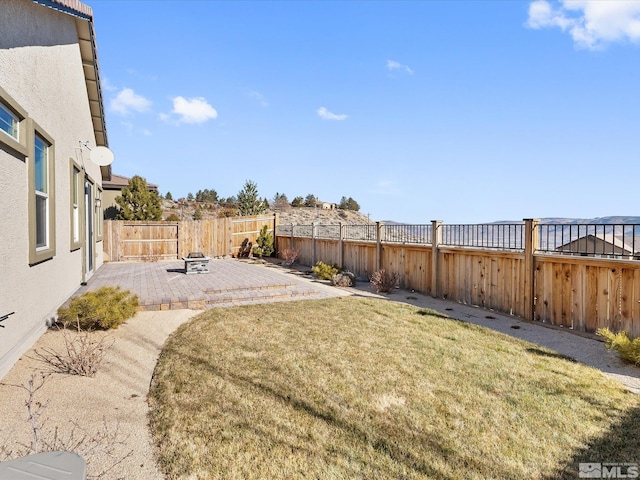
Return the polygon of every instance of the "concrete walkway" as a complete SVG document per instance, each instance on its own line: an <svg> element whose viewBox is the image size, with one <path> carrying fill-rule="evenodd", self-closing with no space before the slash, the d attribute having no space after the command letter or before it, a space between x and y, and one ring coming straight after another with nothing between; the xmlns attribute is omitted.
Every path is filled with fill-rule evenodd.
<svg viewBox="0 0 640 480"><path fill-rule="evenodd" d="M423 308L428 308L456 319L490 328L504 334L546 347L586 365L596 368L619 381L634 393L640 393L640 368L623 363L616 353L606 349L601 339L592 335L581 335L567 329L558 328L536 322L528 322L519 318L399 289L384 295L374 293L369 282L359 282L355 288L337 288L315 279L306 267L286 268L273 263L226 259L213 259L210 263L210 273L185 275L183 261L148 263L126 262L104 264L76 294L96 289L106 285L118 285L139 295L142 310L201 309L244 304L326 298L351 295L360 295L407 303Z"/></svg>

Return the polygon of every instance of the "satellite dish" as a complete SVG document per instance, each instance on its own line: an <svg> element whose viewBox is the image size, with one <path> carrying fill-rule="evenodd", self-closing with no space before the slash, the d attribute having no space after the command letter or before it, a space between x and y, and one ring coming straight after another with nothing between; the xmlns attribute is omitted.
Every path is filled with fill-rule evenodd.
<svg viewBox="0 0 640 480"><path fill-rule="evenodd" d="M112 151L108 148L103 146L98 146L91 149L90 153L90 157L91 161L99 166L107 166L111 164L114 159L114 155Z"/></svg>

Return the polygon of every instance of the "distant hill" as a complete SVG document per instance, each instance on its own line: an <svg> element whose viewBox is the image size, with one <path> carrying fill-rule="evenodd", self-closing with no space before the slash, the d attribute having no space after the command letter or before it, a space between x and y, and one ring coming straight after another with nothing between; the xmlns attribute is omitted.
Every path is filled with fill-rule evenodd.
<svg viewBox="0 0 640 480"><path fill-rule="evenodd" d="M346 225L364 225L374 223L368 216L360 212L339 209L327 210L318 208L300 207L290 207L277 212L280 217L280 224L287 224L308 225L314 222L325 225L342 223ZM626 224L624 225L636 224L640 225L640 216L609 216L587 219L552 217L539 219L541 224L556 225L554 224L577 225L588 224L603 225ZM163 219L172 213L183 219L191 219L198 202L179 202L163 200ZM202 218L217 218L222 208L217 205L209 204L201 205ZM522 220L501 220L492 222L489 224L502 224L521 223ZM403 225L404 223L391 220L384 220L380 222L389 225ZM274 212L270 210L266 214L273 214ZM431 222L425 222L428 226Z"/></svg>
<svg viewBox="0 0 640 480"><path fill-rule="evenodd" d="M623 224L640 224L640 216L608 216L606 217L599 217L588 219L561 218L557 217L545 218L540 219L540 223L547 224L558 224L562 223L567 224L596 224L600 225Z"/></svg>
<svg viewBox="0 0 640 480"><path fill-rule="evenodd" d="M291 207L277 211L280 218L280 224L286 224L309 225L313 223L328 225L333 224L337 225L341 222L346 225L362 225L372 223L369 219L367 215L356 211L337 209L327 210L318 208L300 207ZM203 219L213 218L217 218L223 209L219 205L209 203L199 204L195 201L191 202L184 201L178 202L170 200L163 200L163 218L165 219L172 214L181 219L188 220L193 218L194 211L199 207ZM269 210L265 215L271 215L275 211Z"/></svg>
<svg viewBox="0 0 640 480"><path fill-rule="evenodd" d="M599 217L587 219L552 217L538 219L540 224L590 224L601 225L624 224L636 224L640 225L640 216L609 216L605 217ZM523 220L502 220L490 222L487 224L508 224L521 223ZM389 224L401 224L401 222L397 222L390 220L386 220L382 223Z"/></svg>
<svg viewBox="0 0 640 480"><path fill-rule="evenodd" d="M278 212L280 220L279 223L285 225L289 224L306 225L313 223L328 225L336 225L340 223L347 225L364 225L372 223L366 214L354 211L338 209L328 210L304 207L297 207Z"/></svg>

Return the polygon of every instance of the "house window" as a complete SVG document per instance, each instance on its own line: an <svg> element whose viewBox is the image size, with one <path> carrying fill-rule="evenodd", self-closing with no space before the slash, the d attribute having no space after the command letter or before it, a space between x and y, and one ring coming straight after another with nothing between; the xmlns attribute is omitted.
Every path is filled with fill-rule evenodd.
<svg viewBox="0 0 640 480"><path fill-rule="evenodd" d="M101 242L103 235L103 227L104 217L102 203L102 189L98 187L97 191L96 202L96 240Z"/></svg>
<svg viewBox="0 0 640 480"><path fill-rule="evenodd" d="M0 129L10 136L14 138L15 140L19 140L19 125L20 119L7 107L4 104L0 103Z"/></svg>
<svg viewBox="0 0 640 480"><path fill-rule="evenodd" d="M29 119L30 148L29 163L29 213L30 235L30 263L35 264L53 257L55 253L55 239L54 162L55 158L54 153L53 141L33 120Z"/></svg>
<svg viewBox="0 0 640 480"><path fill-rule="evenodd" d="M43 138L36 134L34 141L34 163L35 185L35 197L36 209L35 213L36 223L36 249L46 249L49 245L49 237L50 235L49 222L49 159L48 150L49 146Z"/></svg>
<svg viewBox="0 0 640 480"><path fill-rule="evenodd" d="M28 153L27 142L27 131L26 124L27 114L5 90L0 87L0 146L7 147L12 153L17 153L22 157L26 157Z"/></svg>
<svg viewBox="0 0 640 480"><path fill-rule="evenodd" d="M82 177L80 168L72 159L70 163L70 246L72 251L81 248L81 240L80 203L82 199L81 193L82 189Z"/></svg>

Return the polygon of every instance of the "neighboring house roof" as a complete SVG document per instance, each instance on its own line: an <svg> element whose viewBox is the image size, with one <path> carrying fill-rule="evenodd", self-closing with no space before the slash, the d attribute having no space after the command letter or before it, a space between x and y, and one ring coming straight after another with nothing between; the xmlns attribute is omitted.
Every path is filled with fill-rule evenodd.
<svg viewBox="0 0 640 480"><path fill-rule="evenodd" d="M123 187L128 187L130 178L119 175L113 174L111 176L111 180L102 182L103 190L116 190L120 191ZM158 186L147 182L148 189L151 191L158 191Z"/></svg>
<svg viewBox="0 0 640 480"><path fill-rule="evenodd" d="M611 250L604 248L605 249L596 248L594 252L591 252L588 246L585 253L606 254L621 254L630 255L634 253L632 246L625 242L622 237L615 236L611 233L596 233L585 235L563 245L560 246L555 250L560 251L582 253L585 248L584 242L589 241L593 242L600 241L605 243L611 246Z"/></svg>
<svg viewBox="0 0 640 480"><path fill-rule="evenodd" d="M100 79L95 30L94 25L92 8L77 0L32 0L33 2L73 16L76 20L76 26L86 85L95 136L96 145L108 147L106 121ZM101 167L103 180L108 180L111 176L111 165ZM87 139L78 139L82 141Z"/></svg>

